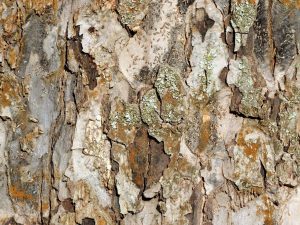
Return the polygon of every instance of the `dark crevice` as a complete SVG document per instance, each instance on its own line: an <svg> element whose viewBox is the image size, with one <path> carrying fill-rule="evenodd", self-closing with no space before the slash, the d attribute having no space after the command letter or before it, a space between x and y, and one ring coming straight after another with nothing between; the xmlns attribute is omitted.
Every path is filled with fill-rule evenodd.
<svg viewBox="0 0 300 225"><path fill-rule="evenodd" d="M235 111L230 110L230 113L238 117L247 118L248 119L259 120L259 121L263 120L261 117L257 116L253 116L245 115L242 113Z"/></svg>
<svg viewBox="0 0 300 225"><path fill-rule="evenodd" d="M83 53L82 42L81 44L82 39L82 35L79 35L79 26L75 27L76 32L76 36L71 39L68 41L69 45L69 46L74 52L75 57L81 68L83 68L88 78L89 84L89 89L93 90L97 85L97 77L99 77L99 76L96 63L94 62L94 58L90 55L84 52Z"/></svg>
<svg viewBox="0 0 300 225"><path fill-rule="evenodd" d="M282 186L294 189L296 187L294 186L293 185L284 183L285 184L281 183L282 185L280 186Z"/></svg>
<svg viewBox="0 0 300 225"><path fill-rule="evenodd" d="M177 5L181 14L185 14L186 13L189 6L193 4L195 0L178 0L178 4Z"/></svg>
<svg viewBox="0 0 300 225"><path fill-rule="evenodd" d="M227 87L228 85L227 81L227 77L229 70L229 64L228 66L223 68L219 76L219 78Z"/></svg>
<svg viewBox="0 0 300 225"><path fill-rule="evenodd" d="M260 172L263 178L264 184L265 189L266 187L266 178L267 180L266 176L267 172L261 160L260 161Z"/></svg>
<svg viewBox="0 0 300 225"><path fill-rule="evenodd" d="M57 141L58 141L63 128L63 123L65 116L64 112L63 111L65 107L64 102L63 100L63 105L60 111L58 116L54 122L51 127L50 134L51 140L50 138L51 143L49 155L49 169L50 173L49 177L51 185L50 184L49 191L49 207L50 211L49 216L47 223L49 225L51 220L52 215L51 210L52 210L51 191L54 185L53 184L55 180L55 174L54 176L55 171L55 167L53 159L53 155ZM47 176L45 179L47 180Z"/></svg>
<svg viewBox="0 0 300 225"><path fill-rule="evenodd" d="M234 86L233 91L233 95L231 101L230 109L230 113L235 115L239 117L251 119L260 120L258 121L263 120L260 116L256 116L246 115L240 112L240 108L241 101L243 97L242 93L240 92L239 88Z"/></svg>
<svg viewBox="0 0 300 225"><path fill-rule="evenodd" d="M94 219L86 217L87 218L82 219L82 225L95 225L96 224Z"/></svg>
<svg viewBox="0 0 300 225"><path fill-rule="evenodd" d="M68 36L68 31L67 33L68 29L69 23L67 23L67 26L65 34L65 43L64 58L64 70L70 73L71 74L76 74L69 68L68 63L68 54L69 50L68 41L69 41Z"/></svg>
<svg viewBox="0 0 300 225"><path fill-rule="evenodd" d="M202 42L204 42L207 31L214 25L215 21L209 18L208 14L207 13L204 8L200 8L199 11L201 12L202 16L203 17L201 21L198 22L197 26L198 30L200 33L202 37Z"/></svg>
<svg viewBox="0 0 300 225"><path fill-rule="evenodd" d="M119 198L120 196L118 193L116 182L114 186L113 184L112 193L112 210L114 213L114 217L118 223L121 221L122 215L120 212Z"/></svg>
<svg viewBox="0 0 300 225"><path fill-rule="evenodd" d="M78 86L77 85L78 78L78 74L75 73L69 68L68 63L68 53L69 49L68 42L69 41L68 36L68 29L69 23L67 23L67 25L65 33L65 41L64 64L64 70L72 75L76 76L75 77L74 82L75 82L74 87ZM71 92L73 98L77 114L79 114L79 106L77 100L76 102L76 98L74 90L73 89L72 94Z"/></svg>
<svg viewBox="0 0 300 225"><path fill-rule="evenodd" d="M233 95L231 100L230 111L234 112L238 112L239 110L239 106L241 103L242 98L242 94L238 87L235 87L234 85L233 90Z"/></svg>
<svg viewBox="0 0 300 225"><path fill-rule="evenodd" d="M281 101L277 93L276 93L274 97L275 98L271 100L271 112L270 119L274 121L278 121L278 116L279 114Z"/></svg>

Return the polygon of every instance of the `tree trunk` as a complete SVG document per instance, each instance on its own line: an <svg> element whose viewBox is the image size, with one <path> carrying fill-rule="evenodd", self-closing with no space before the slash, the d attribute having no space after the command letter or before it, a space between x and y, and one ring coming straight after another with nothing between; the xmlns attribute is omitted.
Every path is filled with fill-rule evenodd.
<svg viewBox="0 0 300 225"><path fill-rule="evenodd" d="M97 0L2 0L0 6L0 160L0 224L96 225L175 225L226 224L241 225L300 224L300 189L298 185L300 169L300 55L300 0L121 0L117 1Z"/></svg>

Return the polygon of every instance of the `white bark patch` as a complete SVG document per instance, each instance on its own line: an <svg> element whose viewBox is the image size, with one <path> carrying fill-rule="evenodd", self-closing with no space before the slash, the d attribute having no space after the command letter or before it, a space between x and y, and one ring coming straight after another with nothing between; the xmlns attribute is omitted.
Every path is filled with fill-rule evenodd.
<svg viewBox="0 0 300 225"><path fill-rule="evenodd" d="M300 220L300 213L299 215L300 207L300 188L298 187L290 197L289 199L279 211L280 219L280 224L289 225L298 225Z"/></svg>
<svg viewBox="0 0 300 225"><path fill-rule="evenodd" d="M174 1L167 1L163 0L161 4L160 14L152 29L147 33L143 30L138 30L136 34L130 39L125 48L124 47L118 56L119 62L119 68L130 84L133 85L137 84L136 81L136 77L139 73L143 66L147 66L152 69L161 62L162 58L167 52L169 49L169 43L171 36L171 30L175 27L177 19L177 3Z"/></svg>

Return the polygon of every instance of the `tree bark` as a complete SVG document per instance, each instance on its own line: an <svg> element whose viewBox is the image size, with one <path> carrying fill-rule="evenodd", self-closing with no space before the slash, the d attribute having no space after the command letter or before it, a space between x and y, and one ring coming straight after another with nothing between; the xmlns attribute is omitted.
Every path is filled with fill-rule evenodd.
<svg viewBox="0 0 300 225"><path fill-rule="evenodd" d="M274 224L297 225L300 220L299 164L300 160L300 55L300 4L298 0L112 0L2 0L0 6L0 175L0 224L99 225L164 225L203 224L264 225Z"/></svg>

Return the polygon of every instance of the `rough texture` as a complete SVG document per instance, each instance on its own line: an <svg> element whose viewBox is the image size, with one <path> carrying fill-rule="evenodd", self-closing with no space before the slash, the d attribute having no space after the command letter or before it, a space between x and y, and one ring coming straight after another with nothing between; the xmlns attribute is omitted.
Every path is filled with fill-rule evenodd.
<svg viewBox="0 0 300 225"><path fill-rule="evenodd" d="M300 54L300 0L121 0L117 1L97 0L1 0L0 8L0 224L37 225L41 224L56 225L161 225L222 225L226 224L243 225L299 224L300 196L299 176L300 170Z"/></svg>

